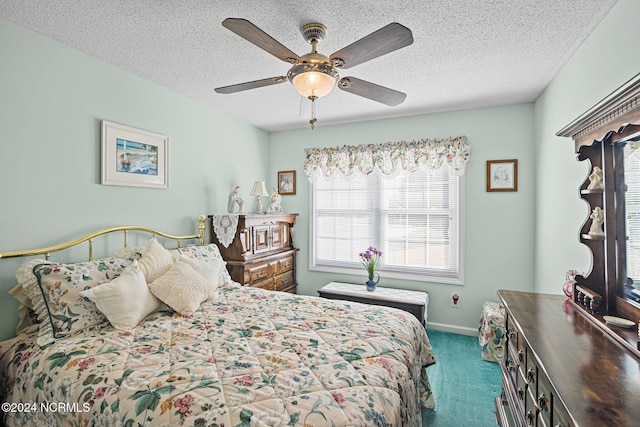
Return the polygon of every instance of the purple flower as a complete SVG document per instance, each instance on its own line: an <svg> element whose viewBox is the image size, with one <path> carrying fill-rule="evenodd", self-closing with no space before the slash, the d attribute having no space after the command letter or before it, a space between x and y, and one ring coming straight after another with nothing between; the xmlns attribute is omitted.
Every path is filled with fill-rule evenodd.
<svg viewBox="0 0 640 427"><path fill-rule="evenodd" d="M376 248L371 245L366 251L359 253L359 255L361 262L366 269L370 278L374 276L379 259L382 255L382 252Z"/></svg>

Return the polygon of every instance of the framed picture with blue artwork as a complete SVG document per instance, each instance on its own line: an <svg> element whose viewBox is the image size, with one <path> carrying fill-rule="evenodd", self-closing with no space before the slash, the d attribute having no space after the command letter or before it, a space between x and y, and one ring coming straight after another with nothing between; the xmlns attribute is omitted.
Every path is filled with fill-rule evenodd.
<svg viewBox="0 0 640 427"><path fill-rule="evenodd" d="M155 133L107 121L102 121L102 185L130 186L168 189L168 137Z"/></svg>

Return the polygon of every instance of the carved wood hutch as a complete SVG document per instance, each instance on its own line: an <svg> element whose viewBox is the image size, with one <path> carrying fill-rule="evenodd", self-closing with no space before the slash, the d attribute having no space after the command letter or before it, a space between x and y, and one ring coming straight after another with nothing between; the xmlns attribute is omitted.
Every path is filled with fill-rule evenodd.
<svg viewBox="0 0 640 427"><path fill-rule="evenodd" d="M557 136L573 137L578 160L590 163L589 176L596 166L602 171L602 188L589 188L592 180L587 177L579 190L581 198L585 200L589 208L588 216L579 233L579 240L589 248L592 256L591 269L586 276L577 276L573 294L574 306L614 339L640 357L638 346L638 330L627 330L617 327L612 327L603 320L604 315L618 316L636 322L640 321L640 304L632 302L625 296L625 287L629 282L627 271L627 235L625 201L627 187L625 183L624 156L625 143L640 141L640 74L558 132ZM593 211L599 207L603 212L603 226L594 234Z"/></svg>
<svg viewBox="0 0 640 427"><path fill-rule="evenodd" d="M578 161L589 161L589 175L579 189L579 195L588 205L587 219L580 228L578 238L591 252L591 269L585 276L577 276L571 300L561 296L499 290L500 301L505 306L506 352L501 365L503 381L502 395L496 399L497 420L500 426L541 426L548 427L585 426L640 426L640 348L639 337L640 305L627 297L627 289L634 281L627 278L627 236L625 202L624 144L640 142L640 74L558 132L558 136L573 137ZM636 322L630 330L605 322L604 315L620 317ZM594 167L601 169L594 175ZM597 207L602 211L593 215Z"/></svg>
<svg viewBox="0 0 640 427"><path fill-rule="evenodd" d="M211 230L211 242L217 244L223 258L227 263L227 268L233 280L245 285L272 290L295 293L297 289L296 274L296 253L298 249L294 247L291 231L296 221L297 214L290 214L279 213L275 214L244 214L238 215L238 222L234 237L230 244L225 247L219 240L212 225ZM210 220L215 216L209 215Z"/></svg>

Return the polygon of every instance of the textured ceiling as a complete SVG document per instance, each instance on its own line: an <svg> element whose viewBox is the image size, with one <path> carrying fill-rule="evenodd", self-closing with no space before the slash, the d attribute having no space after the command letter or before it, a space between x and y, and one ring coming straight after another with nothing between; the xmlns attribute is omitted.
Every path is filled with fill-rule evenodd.
<svg viewBox="0 0 640 427"><path fill-rule="evenodd" d="M412 29L414 42L411 46L340 72L407 93L407 100L399 106L390 107L336 89L318 102L318 126L324 125L533 101L618 0L429 0L401 1L383 0L319 1L297 0L227 1L205 0L0 0L0 16L172 90L229 113L265 130L274 131L307 127L309 103L298 95L289 83L226 95L214 93L215 87L284 75L290 66L222 27L221 23L226 17L246 18L300 56L311 49L300 34L299 27L310 22L320 22L328 28L328 34L317 50L327 55L394 21Z"/></svg>

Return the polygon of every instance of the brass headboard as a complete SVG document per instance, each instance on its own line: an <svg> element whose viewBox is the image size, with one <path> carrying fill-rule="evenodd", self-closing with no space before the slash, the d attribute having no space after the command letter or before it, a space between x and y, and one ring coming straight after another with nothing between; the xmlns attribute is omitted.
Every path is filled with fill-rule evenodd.
<svg viewBox="0 0 640 427"><path fill-rule="evenodd" d="M93 260L93 240L97 237L116 232L122 231L124 236L124 247L127 248L127 235L129 231L137 231L149 233L153 235L175 240L177 241L177 246L180 247L183 240L193 240L197 239L200 245L204 245L205 223L206 219L205 215L198 215L198 234L186 235L174 235L162 232L148 227L140 226L120 226L99 230L88 234L71 241L49 247L0 253L0 259L41 255L44 255L48 261L51 253L65 250L85 242L89 242L89 260Z"/></svg>

